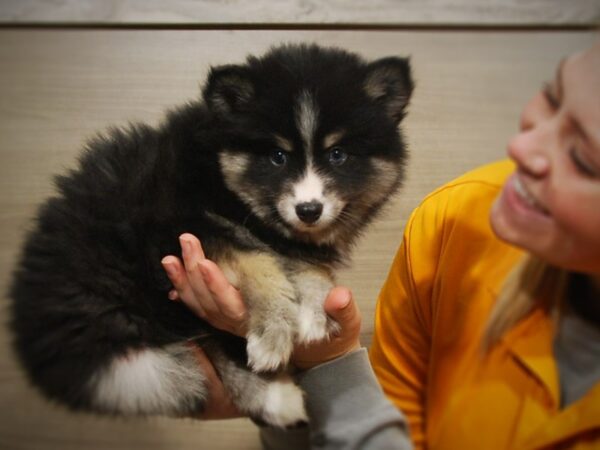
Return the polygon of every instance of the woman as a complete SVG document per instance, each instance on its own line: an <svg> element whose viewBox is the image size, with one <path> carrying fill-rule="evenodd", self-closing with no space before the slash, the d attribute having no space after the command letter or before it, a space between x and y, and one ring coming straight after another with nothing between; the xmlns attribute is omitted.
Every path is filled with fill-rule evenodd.
<svg viewBox="0 0 600 450"><path fill-rule="evenodd" d="M408 418L411 437L415 448L455 449L560 448L599 449L600 443L600 43L561 62L553 80L524 107L519 132L507 145L511 162L501 162L473 171L430 194L414 212L406 228L404 239L379 298L375 337L369 357L385 393ZM202 262L208 292L186 257L189 277L175 257L164 260L178 275L171 278L181 299L203 317L221 327L242 334L244 304L211 262ZM347 376L341 366L356 357L357 340L355 307L347 291L337 287L326 300L326 310L341 322L344 332L331 342L295 352L296 363L318 364L306 374L328 368L321 379L335 387L335 374ZM390 440L378 442L377 425L366 436L383 449L395 438L402 441L402 419L396 416L393 427L382 426L380 433ZM357 417L336 417L332 423L320 415L319 430L348 426ZM366 371L355 371L354 385L371 383ZM383 401L374 394L369 401L381 405ZM327 433L325 439L336 440Z"/></svg>
<svg viewBox="0 0 600 450"><path fill-rule="evenodd" d="M460 448L600 448L600 198L600 44L587 51L562 61L552 81L524 107L519 132L508 144L508 153L514 163L499 163L471 172L430 195L410 218L402 245L380 297L376 319L376 337L371 352L371 361L386 393L407 415L415 448L455 449Z"/></svg>

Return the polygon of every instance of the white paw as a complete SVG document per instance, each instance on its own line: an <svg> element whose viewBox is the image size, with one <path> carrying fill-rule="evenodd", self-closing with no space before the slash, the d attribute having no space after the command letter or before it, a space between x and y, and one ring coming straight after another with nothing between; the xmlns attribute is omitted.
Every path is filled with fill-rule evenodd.
<svg viewBox="0 0 600 450"><path fill-rule="evenodd" d="M297 424L302 421L308 421L304 405L303 393L299 387L293 383L291 379L287 377L283 377L269 383L265 396L264 408L262 412L264 420L274 426L285 427Z"/></svg>
<svg viewBox="0 0 600 450"><path fill-rule="evenodd" d="M328 339L340 332L341 329L338 323L328 317L324 311L301 307L298 319L298 325L297 334L298 342L306 344L312 342Z"/></svg>
<svg viewBox="0 0 600 450"><path fill-rule="evenodd" d="M248 363L251 369L256 372L270 371L274 371L288 362L293 348L292 340L288 337L283 335L278 338L271 338L267 335L260 335L251 332L247 338L247 347Z"/></svg>
<svg viewBox="0 0 600 450"><path fill-rule="evenodd" d="M329 317L327 317L327 322L326 326L327 328L327 332L330 338L337 335L341 332L341 327L338 322L337 322Z"/></svg>
<svg viewBox="0 0 600 450"><path fill-rule="evenodd" d="M308 343L322 340L328 337L327 324L327 317L323 311L319 311L306 307L301 307L299 311L298 320L298 327L297 332L298 342L303 343Z"/></svg>

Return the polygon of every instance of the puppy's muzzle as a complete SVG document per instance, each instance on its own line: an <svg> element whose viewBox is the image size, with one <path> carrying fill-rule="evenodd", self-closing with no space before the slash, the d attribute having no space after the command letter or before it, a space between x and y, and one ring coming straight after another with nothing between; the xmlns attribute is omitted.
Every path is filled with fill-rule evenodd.
<svg viewBox="0 0 600 450"><path fill-rule="evenodd" d="M320 218L323 211L323 204L317 201L311 201L298 204L295 208L296 214L301 221L307 224L313 224Z"/></svg>

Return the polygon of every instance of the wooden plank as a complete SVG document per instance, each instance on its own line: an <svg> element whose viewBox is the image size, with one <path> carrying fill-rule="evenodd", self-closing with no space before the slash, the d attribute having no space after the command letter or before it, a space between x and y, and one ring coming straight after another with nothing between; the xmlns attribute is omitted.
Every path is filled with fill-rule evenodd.
<svg viewBox="0 0 600 450"><path fill-rule="evenodd" d="M503 157L506 141L516 128L522 103L553 73L556 62L566 55L591 43L595 36L589 32L401 32L333 31L53 30L0 30L0 137L0 293L5 293L18 249L37 204L52 192L51 176L73 165L84 141L100 129L134 120L157 124L166 109L199 95L199 85L210 65L242 61L247 53L259 54L276 42L311 41L348 48L370 59L390 55L411 55L417 86L405 125L411 156L406 184L383 218L372 227L356 249L353 267L341 273L340 282L352 288L364 314L363 343L370 342L375 299L392 259L408 214L430 190L473 167ZM10 337L2 327L0 341L0 449L99 449L260 449L254 426L244 419L230 422L204 422L158 418L126 421L71 414L47 403L27 385L10 349ZM0 323L6 323L6 299L1 300Z"/></svg>
<svg viewBox="0 0 600 450"><path fill-rule="evenodd" d="M306 24L312 25L331 24L400 25L489 26L550 26L597 26L600 22L600 3L596 0L489 0L485 2L478 0L344 0L332 0L325 2L314 0L262 0L249 2L244 0L217 1L211 0L111 0L3 0L0 5L0 23L87 24L186 24L192 26L212 24Z"/></svg>

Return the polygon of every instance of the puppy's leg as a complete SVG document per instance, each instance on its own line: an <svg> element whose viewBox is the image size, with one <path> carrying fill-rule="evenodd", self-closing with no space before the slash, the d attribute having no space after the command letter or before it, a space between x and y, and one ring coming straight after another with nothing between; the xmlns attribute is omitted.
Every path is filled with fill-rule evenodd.
<svg viewBox="0 0 600 450"><path fill-rule="evenodd" d="M291 279L295 286L299 303L299 310L297 332L297 340L301 343L306 343L321 340L338 331L340 326L327 315L324 310L323 305L325 299L330 291L333 287L333 283L331 278L327 272L313 267L304 266L296 268L291 275Z"/></svg>
<svg viewBox="0 0 600 450"><path fill-rule="evenodd" d="M289 281L278 259L268 252L236 252L231 259L226 272L237 274L237 280L232 280L240 289L249 309L247 344L248 362L251 368L256 371L272 371L287 363L292 352L298 311L298 307L296 303L294 286Z"/></svg>
<svg viewBox="0 0 600 450"><path fill-rule="evenodd" d="M285 427L308 421L304 405L303 393L288 374L282 373L277 375L267 374L256 374L243 365L227 357L220 351L213 348L204 348L216 369L225 387L230 394L234 403L240 411L256 419L260 419L272 426Z"/></svg>

